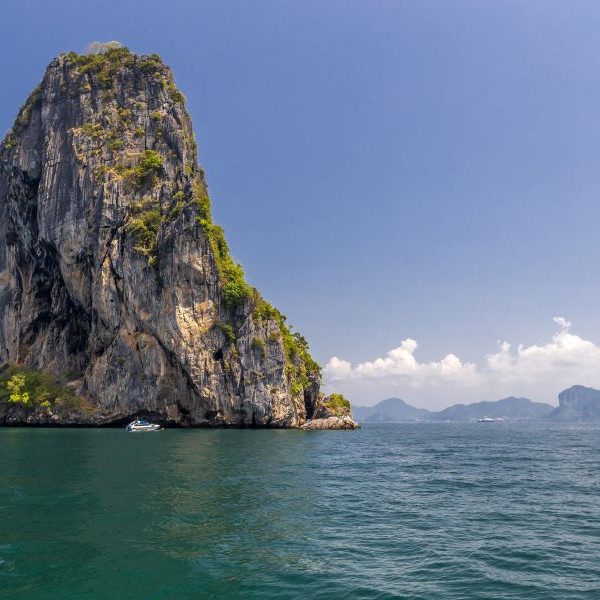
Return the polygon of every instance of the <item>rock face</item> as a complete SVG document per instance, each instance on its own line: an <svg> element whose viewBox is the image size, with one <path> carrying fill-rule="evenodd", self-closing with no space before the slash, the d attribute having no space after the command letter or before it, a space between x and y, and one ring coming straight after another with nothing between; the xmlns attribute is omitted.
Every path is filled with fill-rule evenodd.
<svg viewBox="0 0 600 600"><path fill-rule="evenodd" d="M0 146L0 362L50 372L59 376L70 373L70 385L86 403L87 410L58 416L51 408L21 417L22 407L0 406L0 422L54 420L63 423L112 423L139 413L153 415L181 425L299 426L312 416L319 389L320 369L310 357L305 340L286 326L285 318L244 281L242 269L229 255L222 229L212 223L204 174L197 164L196 146L183 95L176 88L170 71L157 56L137 56L121 47L95 55L63 54L51 62L42 81L21 109L13 128Z"/></svg>
<svg viewBox="0 0 600 600"><path fill-rule="evenodd" d="M600 390L579 385L576 385L563 391L559 395L559 406L549 416L549 418L556 421L573 422L596 422L600 421Z"/></svg>
<svg viewBox="0 0 600 600"><path fill-rule="evenodd" d="M302 425L302 429L315 430L348 429L359 429L360 427L356 421L352 418L350 402L340 394L334 394L327 396L318 396L317 400L315 404L312 418Z"/></svg>

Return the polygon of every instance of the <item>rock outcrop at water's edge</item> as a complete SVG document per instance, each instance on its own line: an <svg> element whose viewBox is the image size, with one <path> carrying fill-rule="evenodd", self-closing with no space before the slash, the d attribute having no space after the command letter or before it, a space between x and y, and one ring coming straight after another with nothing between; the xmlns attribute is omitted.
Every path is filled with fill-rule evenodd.
<svg viewBox="0 0 600 600"><path fill-rule="evenodd" d="M305 430L350 430L359 429L360 427L356 421L355 421L349 416L336 417L332 416L333 417L309 419L300 427Z"/></svg>
<svg viewBox="0 0 600 600"><path fill-rule="evenodd" d="M320 395L317 399L312 418L302 425L302 428L308 430L321 430L344 429L348 430L361 428L357 422L352 418L350 402L341 394L334 393L327 397Z"/></svg>
<svg viewBox="0 0 600 600"><path fill-rule="evenodd" d="M204 173L197 163L196 144L185 100L159 56L138 56L119 46L91 55L63 54L51 62L40 84L26 102L0 148L0 361L8 368L12 387L0 397L0 423L111 424L141 413L183 426L300 426L313 416L319 393L320 368L310 356L305 339L288 328L284 317L245 282L242 269L230 256L222 229L212 222ZM57 389L50 394L43 385L28 389L35 373L51 374Z"/></svg>

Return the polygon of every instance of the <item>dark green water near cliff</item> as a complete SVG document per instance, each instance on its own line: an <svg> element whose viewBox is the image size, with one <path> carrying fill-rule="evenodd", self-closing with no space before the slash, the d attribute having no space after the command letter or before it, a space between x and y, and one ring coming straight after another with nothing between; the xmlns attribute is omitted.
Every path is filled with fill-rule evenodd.
<svg viewBox="0 0 600 600"><path fill-rule="evenodd" d="M0 429L0 598L22 599L355 598L533 599L600 598L600 427L539 426L518 424L416 425L370 425L357 432L313 432L253 430L176 430L147 434L129 434L119 430Z"/></svg>

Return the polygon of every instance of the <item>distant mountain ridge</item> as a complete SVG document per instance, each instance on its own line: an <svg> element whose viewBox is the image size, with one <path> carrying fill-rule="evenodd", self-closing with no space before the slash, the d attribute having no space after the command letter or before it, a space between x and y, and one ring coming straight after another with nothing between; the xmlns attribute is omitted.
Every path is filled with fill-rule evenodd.
<svg viewBox="0 0 600 600"><path fill-rule="evenodd" d="M487 401L479 402L467 405L461 404L454 405L436 413L431 413L431 420L440 421L454 421L463 422L485 417L511 419L531 419L547 417L555 408L548 404L534 402L526 398L512 396L495 401Z"/></svg>
<svg viewBox="0 0 600 600"><path fill-rule="evenodd" d="M376 422L381 423L426 421L437 422L467 422L486 417L515 420L532 419L541 419L549 416L555 409L549 404L534 402L526 398L508 397L500 400L479 402L468 405L457 404L437 412L417 408L398 398L390 398L382 401L372 407L354 406L353 411L356 420L364 422Z"/></svg>
<svg viewBox="0 0 600 600"><path fill-rule="evenodd" d="M353 415L358 421L369 422L407 422L425 420L432 413L425 409L419 409L407 403L402 399L393 397L382 401L372 407L357 406L353 406Z"/></svg>
<svg viewBox="0 0 600 600"><path fill-rule="evenodd" d="M545 403L534 402L526 398L512 396L495 401L484 401L467 405L457 404L436 412L417 408L398 398L388 398L371 407L353 406L353 414L358 421L366 423L384 423L424 421L431 422L469 422L486 417L510 420L542 420L552 422L600 422L600 390L580 385L575 385L558 394L559 406L555 407Z"/></svg>

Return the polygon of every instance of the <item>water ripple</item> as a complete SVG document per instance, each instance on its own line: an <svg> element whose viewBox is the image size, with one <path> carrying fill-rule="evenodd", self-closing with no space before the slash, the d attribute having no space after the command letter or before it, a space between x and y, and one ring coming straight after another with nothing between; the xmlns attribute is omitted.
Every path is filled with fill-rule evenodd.
<svg viewBox="0 0 600 600"><path fill-rule="evenodd" d="M600 597L600 428L514 424L470 425L418 424L368 426L357 432L316 432L244 430L176 431L142 436L128 435L121 431L0 429L0 597L17 599L124 598L130 599L201 598L488 599L579 599Z"/></svg>

